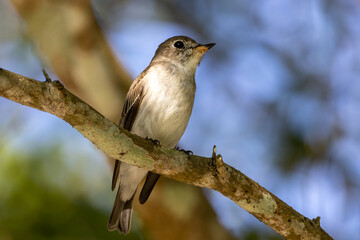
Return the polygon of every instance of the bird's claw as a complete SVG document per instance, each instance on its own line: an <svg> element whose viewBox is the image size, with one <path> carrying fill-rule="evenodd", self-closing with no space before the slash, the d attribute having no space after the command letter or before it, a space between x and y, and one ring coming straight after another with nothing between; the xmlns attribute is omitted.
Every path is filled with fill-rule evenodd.
<svg viewBox="0 0 360 240"><path fill-rule="evenodd" d="M149 140L154 144L157 145L161 144L160 143L158 140L147 137L144 139Z"/></svg>
<svg viewBox="0 0 360 240"><path fill-rule="evenodd" d="M175 150L181 151L188 155L193 155L193 152L191 150L187 150L181 149L177 146L176 145Z"/></svg>
<svg viewBox="0 0 360 240"><path fill-rule="evenodd" d="M193 152L191 150L187 150L181 149L178 151L181 151L188 155L193 155Z"/></svg>

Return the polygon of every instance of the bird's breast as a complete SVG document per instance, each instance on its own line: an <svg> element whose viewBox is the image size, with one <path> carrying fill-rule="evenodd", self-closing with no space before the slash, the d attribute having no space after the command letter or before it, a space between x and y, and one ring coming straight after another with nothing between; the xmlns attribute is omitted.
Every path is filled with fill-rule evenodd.
<svg viewBox="0 0 360 240"><path fill-rule="evenodd" d="M137 134L143 137L149 137L160 141L161 144L166 145L170 147L174 147L180 139L185 130L192 111L196 87L194 77L188 76L171 72L162 71L161 73L154 71L156 72L150 73L146 76L145 93L138 114L134 123L132 131Z"/></svg>

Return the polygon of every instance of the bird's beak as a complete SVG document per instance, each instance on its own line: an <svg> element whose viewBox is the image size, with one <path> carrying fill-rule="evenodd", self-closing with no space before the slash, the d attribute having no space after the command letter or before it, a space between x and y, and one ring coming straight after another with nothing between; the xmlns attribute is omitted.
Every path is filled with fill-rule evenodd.
<svg viewBox="0 0 360 240"><path fill-rule="evenodd" d="M207 44L200 44L196 47L194 48L197 50L201 52L203 53L201 54L203 54L215 45L217 44L214 43L211 43Z"/></svg>

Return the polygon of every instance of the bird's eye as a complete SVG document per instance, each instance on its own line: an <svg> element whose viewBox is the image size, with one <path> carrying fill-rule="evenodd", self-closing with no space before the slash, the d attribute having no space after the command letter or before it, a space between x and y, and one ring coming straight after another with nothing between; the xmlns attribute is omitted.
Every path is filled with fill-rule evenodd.
<svg viewBox="0 0 360 240"><path fill-rule="evenodd" d="M174 43L174 47L181 49L184 48L184 43L181 41L177 41Z"/></svg>

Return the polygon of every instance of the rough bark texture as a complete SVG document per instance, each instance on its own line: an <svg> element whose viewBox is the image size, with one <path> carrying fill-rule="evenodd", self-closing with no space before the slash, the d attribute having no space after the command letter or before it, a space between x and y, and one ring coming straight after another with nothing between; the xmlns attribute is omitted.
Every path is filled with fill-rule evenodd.
<svg viewBox="0 0 360 240"><path fill-rule="evenodd" d="M124 99L131 82L131 78L115 57L99 25L89 0L11 0L25 24L26 36L31 39L40 58L43 62L48 63L54 72L71 92L82 99L110 120L117 123L119 120ZM163 188L168 189L166 179L162 179L162 184L157 186L145 206L135 206L136 213L144 222L150 236L154 239L180 240L185 239L217 239L230 240L235 238L217 221L216 215L201 191L197 191L194 186L183 186L182 194L187 195L193 195L197 200L197 211L208 214L206 219L199 215L190 215L182 216L181 223L186 226L190 225L197 230L196 234L188 228L184 228L180 225L173 224L165 229L163 222L174 223L178 220L177 212L167 211L166 198L155 195L167 192ZM161 216L162 221L149 221L147 216L156 216L164 212L168 213ZM190 209L194 205L189 202L182 202L185 209ZM148 205L156 206L156 208L148 207ZM210 231L208 226L213 226ZM109 190L111 180L109 178ZM168 236L170 231L172 235Z"/></svg>
<svg viewBox="0 0 360 240"><path fill-rule="evenodd" d="M319 220L311 220L303 216L257 183L222 161L222 157L214 152L212 158L208 158L192 155L187 155L182 152L164 147L160 145L155 145L150 141L132 134L124 129L120 129L84 102L68 91L58 82L41 82L31 79L0 69L0 96L25 105L53 114L66 121L92 142L101 150L110 156L185 183L216 190L230 199L287 239L332 239L320 226Z"/></svg>

